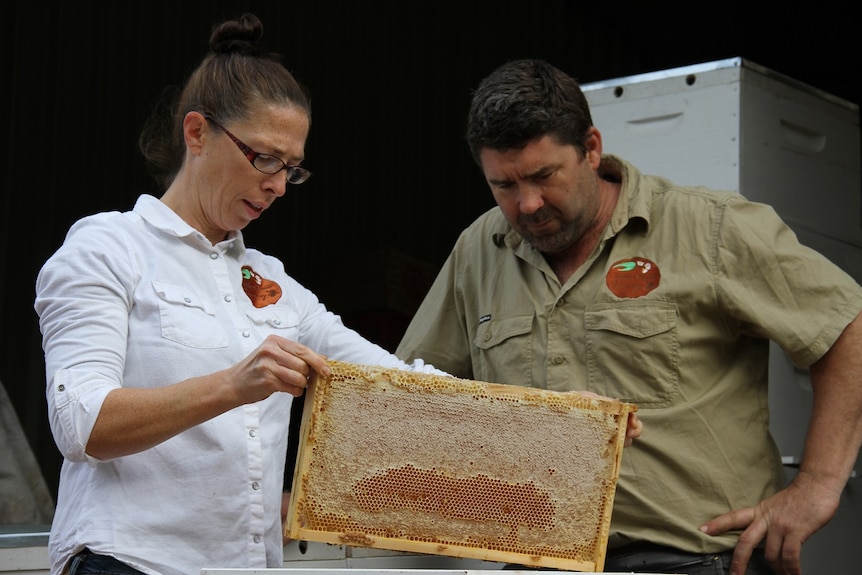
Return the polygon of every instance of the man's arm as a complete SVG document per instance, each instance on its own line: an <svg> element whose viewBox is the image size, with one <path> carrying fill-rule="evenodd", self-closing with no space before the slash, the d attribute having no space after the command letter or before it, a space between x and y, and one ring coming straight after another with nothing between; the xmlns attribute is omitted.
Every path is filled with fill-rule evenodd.
<svg viewBox="0 0 862 575"><path fill-rule="evenodd" d="M765 556L780 574L801 574L800 554L803 542L831 520L838 508L841 493L850 475L862 445L862 314L859 314L845 329L827 353L811 366L810 373L814 395L812 414L799 471L789 486L754 507L736 510L713 519L701 528L706 533L714 535L734 529L744 529L734 553L731 574L742 575L755 546L765 539Z"/></svg>

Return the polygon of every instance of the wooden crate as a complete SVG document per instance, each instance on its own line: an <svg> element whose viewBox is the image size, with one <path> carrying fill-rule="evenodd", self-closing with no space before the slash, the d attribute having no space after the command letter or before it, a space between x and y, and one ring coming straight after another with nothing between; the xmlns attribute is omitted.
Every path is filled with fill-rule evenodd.
<svg viewBox="0 0 862 575"><path fill-rule="evenodd" d="M307 392L286 533L292 539L521 564L526 566L581 571L600 571L603 567L613 502L629 413L638 409L633 405L574 393L562 393L331 361L332 374L329 378L313 377Z"/></svg>

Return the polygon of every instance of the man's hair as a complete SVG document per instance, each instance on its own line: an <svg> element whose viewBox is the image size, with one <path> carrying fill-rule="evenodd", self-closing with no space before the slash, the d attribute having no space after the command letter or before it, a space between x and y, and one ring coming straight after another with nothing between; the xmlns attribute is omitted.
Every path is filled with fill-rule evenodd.
<svg viewBox="0 0 862 575"><path fill-rule="evenodd" d="M466 137L473 158L479 164L479 154L483 148L498 150L520 149L532 140L547 135L552 136L559 144L570 144L585 155L585 138L592 121L588 103L576 80L543 60L524 59L507 63L499 67L482 81L474 93L468 115Z"/></svg>

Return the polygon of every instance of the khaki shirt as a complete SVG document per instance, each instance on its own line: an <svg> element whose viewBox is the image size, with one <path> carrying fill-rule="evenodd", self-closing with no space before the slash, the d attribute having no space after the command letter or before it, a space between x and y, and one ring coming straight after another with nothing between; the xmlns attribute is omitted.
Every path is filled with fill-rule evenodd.
<svg viewBox="0 0 862 575"><path fill-rule="evenodd" d="M779 344L797 366L807 367L822 356L862 308L862 289L853 279L821 255L802 245L768 205L749 202L737 193L678 187L666 179L641 174L630 164L612 156L602 158L603 176L622 183L621 196L601 242L585 264L562 286L542 255L510 229L498 208L490 209L462 233L395 353L405 361L418 357L459 377L557 390L588 390L638 405L644 435L624 451L613 513L609 547L646 540L692 552L710 553L734 547L736 536L708 537L697 530L704 522L730 510L753 505L783 487L785 480L779 452L768 430L767 372L770 339Z"/></svg>

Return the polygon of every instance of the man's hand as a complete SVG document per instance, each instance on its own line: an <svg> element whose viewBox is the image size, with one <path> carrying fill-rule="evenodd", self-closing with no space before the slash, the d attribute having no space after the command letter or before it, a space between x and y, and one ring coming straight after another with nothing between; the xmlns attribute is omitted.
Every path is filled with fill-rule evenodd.
<svg viewBox="0 0 862 575"><path fill-rule="evenodd" d="M630 412L628 415L628 419L624 446L629 447L633 442L633 441L641 436L643 429L643 423L638 417L636 412Z"/></svg>
<svg viewBox="0 0 862 575"><path fill-rule="evenodd" d="M731 530L743 530L735 549L730 570L730 575L743 575L755 547L765 540L765 557L778 575L802 575L801 556L802 544L814 533L821 528L834 516L840 501L840 494L820 484L808 473L800 472L789 486L761 502L757 506L735 510L715 518L699 528L708 535L718 535Z"/></svg>
<svg viewBox="0 0 862 575"><path fill-rule="evenodd" d="M633 440L638 438L642 434L643 428L643 424L635 412L629 412L628 417L625 442L624 446L629 447L633 442ZM608 399L614 401L618 401L611 398L589 391L579 391L578 393L585 396L603 399Z"/></svg>

